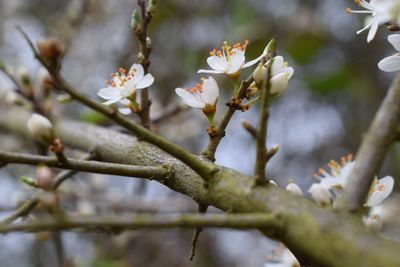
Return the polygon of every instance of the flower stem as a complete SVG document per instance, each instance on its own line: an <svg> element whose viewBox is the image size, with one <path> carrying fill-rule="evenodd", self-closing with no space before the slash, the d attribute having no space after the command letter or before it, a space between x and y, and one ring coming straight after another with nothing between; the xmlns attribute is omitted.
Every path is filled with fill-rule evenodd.
<svg viewBox="0 0 400 267"><path fill-rule="evenodd" d="M237 98L239 93L239 84L238 79L234 79L233 81L234 85L234 97Z"/></svg>

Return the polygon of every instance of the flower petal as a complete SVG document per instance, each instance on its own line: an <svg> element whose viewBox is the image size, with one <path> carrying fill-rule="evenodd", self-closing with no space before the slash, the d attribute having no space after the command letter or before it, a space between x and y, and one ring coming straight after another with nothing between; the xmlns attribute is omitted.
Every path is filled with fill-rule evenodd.
<svg viewBox="0 0 400 267"><path fill-rule="evenodd" d="M282 72L282 71L286 66L284 59L282 56L277 56L273 58L273 62L271 66L271 76L274 76Z"/></svg>
<svg viewBox="0 0 400 267"><path fill-rule="evenodd" d="M119 108L119 112L124 115L128 115L132 113L131 112L130 108Z"/></svg>
<svg viewBox="0 0 400 267"><path fill-rule="evenodd" d="M107 88L103 88L98 91L97 95L102 98L108 100L116 97L119 96L120 93L119 90L114 89L111 87L105 87Z"/></svg>
<svg viewBox="0 0 400 267"><path fill-rule="evenodd" d="M229 66L227 70L227 74L233 74L239 71L242 67L245 60L245 52L239 49L232 49L232 54L230 57L229 62Z"/></svg>
<svg viewBox="0 0 400 267"><path fill-rule="evenodd" d="M136 83L142 79L144 75L144 70L142 65L140 64L134 63L131 67L128 73L129 76L129 74L133 75L133 81Z"/></svg>
<svg viewBox="0 0 400 267"><path fill-rule="evenodd" d="M368 43L373 40L377 32L379 25L379 21L375 20L373 20L371 26L370 30L369 28L368 38L367 36L367 41Z"/></svg>
<svg viewBox="0 0 400 267"><path fill-rule="evenodd" d="M219 88L217 83L213 77L209 77L209 78L204 80L203 87L203 93L202 93L204 101L209 104L213 106L216 102L218 98L219 94Z"/></svg>
<svg viewBox="0 0 400 267"><path fill-rule="evenodd" d="M211 56L207 58L207 62L210 67L215 70L223 71L223 72L227 70L228 66L228 62L226 61L225 57Z"/></svg>
<svg viewBox="0 0 400 267"><path fill-rule="evenodd" d="M400 70L400 53L399 53L392 56L387 57L381 60L378 64L379 69L386 72L392 72Z"/></svg>
<svg viewBox="0 0 400 267"><path fill-rule="evenodd" d="M389 43L391 43L394 47L396 50L400 52L400 34L391 34L393 35L389 35L388 38Z"/></svg>
<svg viewBox="0 0 400 267"><path fill-rule="evenodd" d="M149 73L147 74L140 80L138 82L136 86L137 89L141 89L146 88L152 85L154 81L154 77L150 74Z"/></svg>
<svg viewBox="0 0 400 267"><path fill-rule="evenodd" d="M177 95L181 97L184 103L192 107L197 108L202 108L206 105L204 103L199 101L194 95L187 91L181 88L176 88L175 91Z"/></svg>
<svg viewBox="0 0 400 267"><path fill-rule="evenodd" d="M217 74L221 74L226 72L219 70L211 70L201 69L196 73L202 73Z"/></svg>
<svg viewBox="0 0 400 267"><path fill-rule="evenodd" d="M374 185L371 193L366 204L366 206L371 207L376 206L382 203L391 193L393 189L394 184L394 180L392 176L387 176L377 181Z"/></svg>
<svg viewBox="0 0 400 267"><path fill-rule="evenodd" d="M272 77L270 81L271 85L270 93L273 94L279 94L283 93L286 89L288 84L289 77L288 79L289 75L288 73L282 72Z"/></svg>
<svg viewBox="0 0 400 267"><path fill-rule="evenodd" d="M108 105L113 104L119 101L124 97L121 96L117 96L119 97L113 98L103 103L104 105Z"/></svg>

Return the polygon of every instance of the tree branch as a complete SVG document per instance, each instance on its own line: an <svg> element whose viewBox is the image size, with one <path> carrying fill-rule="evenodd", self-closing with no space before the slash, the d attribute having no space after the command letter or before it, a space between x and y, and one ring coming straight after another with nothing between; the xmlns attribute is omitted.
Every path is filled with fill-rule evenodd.
<svg viewBox="0 0 400 267"><path fill-rule="evenodd" d="M253 187L253 178L240 173L234 170L216 166L219 170L209 182L206 190L204 186L203 179L187 166L178 160L164 153L156 147L145 142L140 142L136 138L109 129L72 121L62 120L55 126L57 135L68 146L83 150L88 150L95 147L95 152L99 159L123 164L146 165L152 166L166 164L172 164L171 177L162 183L173 190L189 196L201 204L213 206L232 213L258 213L262 212L275 215L279 221L279 225L271 225L262 231L265 235L283 242L296 256L302 262L307 262L314 265L332 267L352 267L356 266L371 267L381 266L390 267L400 267L400 260L398 253L400 247L398 243L384 239L365 229L360 217L353 215L335 212L330 209L321 208L304 198L296 196L280 188L273 186L265 186ZM1 109L0 126L28 135L25 123L30 113L21 109L8 107Z"/></svg>
<svg viewBox="0 0 400 267"><path fill-rule="evenodd" d="M64 161L59 161L56 157L33 155L21 153L9 152L0 151L0 161L7 164L19 164L38 165L42 164L50 167L66 169L83 172L117 175L122 176L160 180L166 179L170 173L170 168L166 166L136 166L121 164L103 162L78 160L70 158L68 158Z"/></svg>
<svg viewBox="0 0 400 267"><path fill-rule="evenodd" d="M23 223L17 223L9 225L0 225L0 233L21 232L30 232L53 231L77 229L92 230L115 230L119 231L123 230L145 228L174 228L178 227L183 228L210 227L244 229L268 228L269 226L278 227L278 221L276 215L266 214L232 214L228 215L224 214L202 214L196 213L194 214L170 215L138 214L129 216L124 215L112 216L72 216L60 218L43 218L33 219Z"/></svg>
<svg viewBox="0 0 400 267"><path fill-rule="evenodd" d="M370 126L369 130L364 137L356 155L354 168L349 178L348 186L345 189L343 198L339 204L350 210L356 210L363 206L372 182L380 167L389 148L396 136L400 120L400 75L397 75L386 95Z"/></svg>

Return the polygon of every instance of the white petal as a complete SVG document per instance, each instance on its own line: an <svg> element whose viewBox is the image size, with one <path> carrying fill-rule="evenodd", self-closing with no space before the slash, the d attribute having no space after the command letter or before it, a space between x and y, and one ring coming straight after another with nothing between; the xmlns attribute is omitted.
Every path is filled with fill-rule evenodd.
<svg viewBox="0 0 400 267"><path fill-rule="evenodd" d="M203 93L202 93L204 101L209 104L214 105L216 102L218 98L219 94L219 88L217 83L214 78L210 77L209 78L204 80L203 87Z"/></svg>
<svg viewBox="0 0 400 267"><path fill-rule="evenodd" d="M372 41L374 38L378 29L379 23L377 20L374 20L371 25L371 27L368 34L367 41L368 42Z"/></svg>
<svg viewBox="0 0 400 267"><path fill-rule="evenodd" d="M271 85L270 93L273 94L279 94L283 93L286 89L288 84L288 76L290 76L286 73L284 71L283 73L279 73L279 74L273 77L272 77L270 81Z"/></svg>
<svg viewBox="0 0 400 267"><path fill-rule="evenodd" d="M400 52L400 34L393 34L388 36L388 41L393 45L396 50Z"/></svg>
<svg viewBox="0 0 400 267"><path fill-rule="evenodd" d="M327 205L332 204L333 198L333 196L331 192L326 188L320 184L316 183L312 184L308 191L311 195L315 202L316 201L318 204L323 205Z"/></svg>
<svg viewBox="0 0 400 267"><path fill-rule="evenodd" d="M233 54L230 56L229 67L227 71L228 74L233 74L239 71L242 67L245 60L244 51L237 49L232 49Z"/></svg>
<svg viewBox="0 0 400 267"><path fill-rule="evenodd" d="M196 73L202 73L217 74L221 74L226 72L219 70L211 70L201 69Z"/></svg>
<svg viewBox="0 0 400 267"><path fill-rule="evenodd" d="M245 63L242 68L246 68L255 65L253 64L257 64L265 55L260 55L260 56L252 60Z"/></svg>
<svg viewBox="0 0 400 267"><path fill-rule="evenodd" d="M113 98L103 103L105 105L109 105L115 103L119 101L124 97L121 96L117 96L119 97Z"/></svg>
<svg viewBox="0 0 400 267"><path fill-rule="evenodd" d="M326 188L327 189L337 189L339 187L343 187L342 180L335 177L328 177L326 178L325 178L320 181L320 185Z"/></svg>
<svg viewBox="0 0 400 267"><path fill-rule="evenodd" d="M150 74L149 73L147 74L139 81L138 82L136 86L137 90L138 89L146 88L152 85L154 81L154 77Z"/></svg>
<svg viewBox="0 0 400 267"><path fill-rule="evenodd" d="M197 108L202 108L206 105L204 103L199 101L194 95L187 91L181 88L176 88L175 90L176 94L182 98L183 102L192 107Z"/></svg>
<svg viewBox="0 0 400 267"><path fill-rule="evenodd" d="M119 112L124 115L129 115L131 112L130 108L119 108Z"/></svg>
<svg viewBox="0 0 400 267"><path fill-rule="evenodd" d="M393 189L394 184L394 180L391 176L387 176L379 180L374 184L371 195L369 197L366 205L370 207L372 207L381 204L391 193ZM383 190L380 190L382 186Z"/></svg>
<svg viewBox="0 0 400 267"><path fill-rule="evenodd" d="M215 70L223 71L223 72L227 70L228 66L228 63L224 57L212 56L211 56L207 58L207 62L210 67Z"/></svg>
<svg viewBox="0 0 400 267"><path fill-rule="evenodd" d="M281 56L277 56L273 58L273 62L271 68L271 75L274 76L281 72L286 66L284 60L285 59Z"/></svg>
<svg viewBox="0 0 400 267"><path fill-rule="evenodd" d="M133 80L136 83L143 78L144 74L144 70L142 65L140 64L134 63L131 67L128 73L133 75Z"/></svg>
<svg viewBox="0 0 400 267"><path fill-rule="evenodd" d="M108 100L119 96L120 92L118 91L120 90L114 89L111 87L105 87L107 88L103 88L98 91L97 95L102 98Z"/></svg>
<svg viewBox="0 0 400 267"><path fill-rule="evenodd" d="M286 188L286 190L287 190L297 195L302 196L303 196L303 193L301 189L297 184L293 183L289 183Z"/></svg>
<svg viewBox="0 0 400 267"><path fill-rule="evenodd" d="M400 70L400 54L395 54L395 55L387 57L381 60L378 64L379 69L386 72L392 72Z"/></svg>
<svg viewBox="0 0 400 267"><path fill-rule="evenodd" d="M288 79L290 79L294 73L294 69L291 67L287 67L283 69L284 72L288 74Z"/></svg>

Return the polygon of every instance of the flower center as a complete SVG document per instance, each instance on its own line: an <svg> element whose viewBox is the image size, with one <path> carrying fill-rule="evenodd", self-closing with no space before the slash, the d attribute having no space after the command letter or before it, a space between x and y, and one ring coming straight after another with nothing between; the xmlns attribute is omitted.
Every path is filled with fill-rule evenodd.
<svg viewBox="0 0 400 267"><path fill-rule="evenodd" d="M211 56L216 56L220 58L224 57L228 62L230 58L234 53L235 55L235 51L234 49L238 50L245 51L249 42L248 40L245 40L243 44L237 43L236 42L233 46L229 45L227 41L224 41L222 47L221 45L221 49L219 50L215 48L209 52Z"/></svg>

